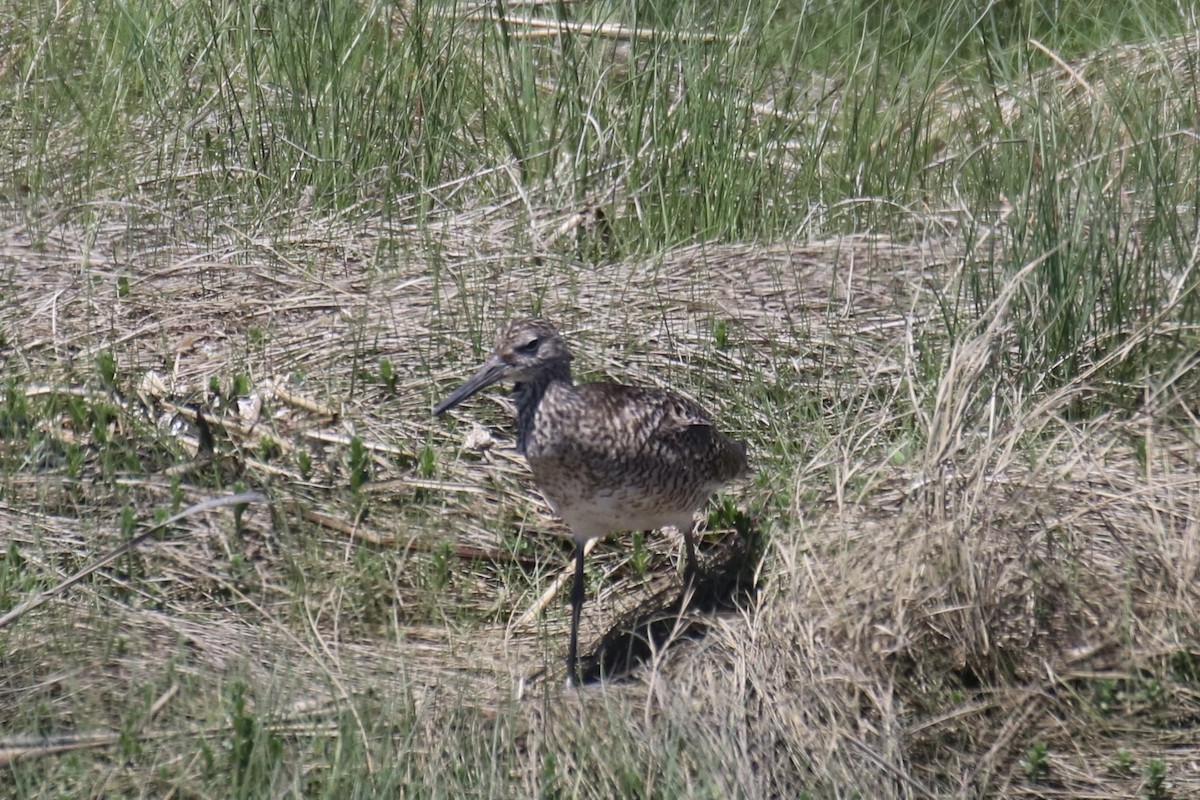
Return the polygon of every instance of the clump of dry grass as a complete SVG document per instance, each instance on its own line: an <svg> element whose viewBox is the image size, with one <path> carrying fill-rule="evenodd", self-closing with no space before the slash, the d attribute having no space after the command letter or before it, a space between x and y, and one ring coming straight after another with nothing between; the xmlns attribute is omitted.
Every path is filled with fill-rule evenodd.
<svg viewBox="0 0 1200 800"><path fill-rule="evenodd" d="M1200 637L1200 480L1196 479L1199 449L1184 406L1163 403L1133 420L1119 415L1081 423L1067 417L1073 394L1090 389L1081 382L1040 401L997 412L997 395L977 397L979 371L1005 330L1002 302L977 333L957 347L931 407L920 417L933 428L919 470L875 463L863 501L796 505L797 525L775 531L764 594L750 612L726 617L696 646L680 648L637 691L638 703L698 734L709 755L736 747L725 763L756 796L789 796L809 791L877 797L990 796L1135 796L1146 787L1147 764L1157 761L1180 797L1199 790L1186 764L1196 757L1194 729L1200 708L1195 686ZM855 442L856 430L835 434L830 450ZM1030 753L1044 747L1045 761L1031 768Z"/></svg>

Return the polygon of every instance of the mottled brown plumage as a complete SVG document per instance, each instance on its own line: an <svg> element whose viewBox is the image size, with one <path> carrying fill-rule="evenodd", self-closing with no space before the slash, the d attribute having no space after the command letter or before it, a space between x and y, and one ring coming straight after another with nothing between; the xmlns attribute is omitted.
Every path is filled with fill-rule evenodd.
<svg viewBox="0 0 1200 800"><path fill-rule="evenodd" d="M522 319L501 330L493 354L471 378L434 408L439 415L487 386L503 380L514 381L518 419L517 449L524 454L539 488L570 529L576 544L571 637L568 652L568 683L577 680L576 657L578 623L584 597L583 557L586 541L616 531L676 527L685 537L689 571L696 565L691 533L693 515L722 485L744 473L748 466L745 445L720 433L706 413L694 402L663 390L606 383L574 384L570 371L571 353L554 327L541 319Z"/></svg>

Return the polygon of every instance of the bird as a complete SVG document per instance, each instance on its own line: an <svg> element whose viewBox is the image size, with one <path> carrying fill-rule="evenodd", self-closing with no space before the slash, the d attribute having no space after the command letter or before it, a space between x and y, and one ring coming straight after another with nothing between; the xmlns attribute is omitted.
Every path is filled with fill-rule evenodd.
<svg viewBox="0 0 1200 800"><path fill-rule="evenodd" d="M663 389L604 382L574 383L571 370L572 354L556 327L542 318L519 318L499 330L493 352L473 375L436 405L433 414L438 417L487 387L505 381L513 382L517 429L516 450L523 455L539 488L555 513L564 521L574 542L574 579L571 597L571 625L567 656L567 686L582 685L577 661L578 631L585 597L584 566L586 543L611 533L675 527L685 539L687 573L694 575L698 569L692 532L693 516L722 486L750 471L746 444L719 432L709 414L693 401Z"/></svg>

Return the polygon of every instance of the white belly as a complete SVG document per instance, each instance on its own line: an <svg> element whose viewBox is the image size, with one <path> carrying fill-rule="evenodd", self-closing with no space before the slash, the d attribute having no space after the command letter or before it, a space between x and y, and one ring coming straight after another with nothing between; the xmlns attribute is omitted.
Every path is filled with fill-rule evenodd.
<svg viewBox="0 0 1200 800"><path fill-rule="evenodd" d="M560 475L555 480L540 482L547 500L572 531L573 536L578 539L596 538L612 532L650 530L671 526L691 528L693 514L709 496L681 498L677 497L647 495L645 487L621 486L599 489L593 484L586 485L582 480Z"/></svg>

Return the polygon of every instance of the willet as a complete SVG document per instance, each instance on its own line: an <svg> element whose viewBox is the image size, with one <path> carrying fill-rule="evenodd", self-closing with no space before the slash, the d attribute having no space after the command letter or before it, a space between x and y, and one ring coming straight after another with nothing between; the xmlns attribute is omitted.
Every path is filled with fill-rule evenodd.
<svg viewBox="0 0 1200 800"><path fill-rule="evenodd" d="M684 536L688 571L693 574L697 565L692 534L693 516L721 486L748 471L746 445L719 433L709 415L694 402L665 390L607 383L573 383L570 352L556 328L542 319L521 319L500 330L493 354L473 376L435 407L438 416L487 386L506 380L514 382L517 413L517 450L526 457L534 478L554 510L569 527L575 544L571 627L567 658L567 686L579 681L577 669L578 628L585 595L584 560L587 541L615 532L675 527Z"/></svg>

